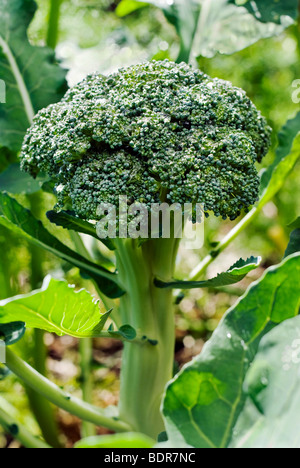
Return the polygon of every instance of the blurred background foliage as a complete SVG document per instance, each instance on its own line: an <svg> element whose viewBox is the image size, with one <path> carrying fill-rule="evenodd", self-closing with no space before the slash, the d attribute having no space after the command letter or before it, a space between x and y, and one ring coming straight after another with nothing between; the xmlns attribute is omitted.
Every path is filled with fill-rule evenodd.
<svg viewBox="0 0 300 468"><path fill-rule="evenodd" d="M63 67L68 68L68 85L74 85L89 73L96 71L106 74L126 66L150 59L176 59L180 50L180 41L175 29L168 21L161 10L150 5L127 0L62 0L56 54ZM287 225L300 214L299 182L300 178L299 162L282 190L255 221L208 270L210 276L227 268L238 258L253 255L263 256L263 265L237 286L218 291L191 290L178 307L176 318L177 326L176 367L181 366L201 351L203 344L216 327L225 311L242 295L249 283L261 275L264 268L280 261L287 245L289 232ZM299 110L299 105L292 102L293 81L300 78L300 52L299 25L293 25L274 37L263 39L248 47L231 55L216 54L212 57L191 57L192 63L210 75L227 80L244 89L269 121L274 130L272 150L264 162L265 167L273 160L277 141L276 135L284 123ZM80 277L77 269L62 263L49 254L39 252L40 278L32 278L36 260L34 252L24 241L1 227L0 232L0 299L30 291L32 286L37 287L44 274L49 272L58 277L64 277L79 288L86 287L94 293L91 284ZM93 398L96 405L105 406L116 403L118 396L118 380L121 358L121 344L114 340L95 340L93 347ZM80 372L77 340L69 337L60 338L46 333L44 337L48 355L47 365L52 379L67 390L80 396ZM9 412L14 414L34 432L38 433L38 427L30 412L26 395L19 382L12 375L2 381L0 367L0 402L6 397ZM205 222L206 244L202 251L181 251L178 263L178 276L184 277L210 249L211 243L219 240L232 228L231 224L212 218ZM38 9L29 31L30 42L35 45L46 45L49 11L49 1L37 0ZM80 438L79 422L73 417L59 410L58 420L67 444L71 445ZM54 229L43 214L54 206L54 196L44 193L37 213L50 231ZM29 356L34 336L29 330L25 339L17 345ZM0 447L14 447L18 443L3 436L0 428ZM71 246L73 241L69 234L55 228L64 242ZM21 195L17 198L26 206L30 207L30 198ZM99 257L108 252L99 252L92 243L89 248Z"/></svg>

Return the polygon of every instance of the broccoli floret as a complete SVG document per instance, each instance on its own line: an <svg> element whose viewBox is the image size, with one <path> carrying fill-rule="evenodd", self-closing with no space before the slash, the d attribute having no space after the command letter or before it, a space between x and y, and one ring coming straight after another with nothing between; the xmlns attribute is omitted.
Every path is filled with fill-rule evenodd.
<svg viewBox="0 0 300 468"><path fill-rule="evenodd" d="M41 171L46 173L55 181L59 207L70 206L81 218L97 220L97 207L104 202L117 205L119 195L126 195L130 200L145 203L150 208L151 204L166 201L170 203L201 203L206 211L225 218L235 219L242 211L255 203L258 197L259 179L255 165L268 151L271 131L265 120L243 91L220 79L214 79L183 63L179 65L168 61L158 62L154 61L120 70L108 77L97 74L91 75L69 91L61 101L39 112L24 141L21 158L21 168L35 176Z"/></svg>

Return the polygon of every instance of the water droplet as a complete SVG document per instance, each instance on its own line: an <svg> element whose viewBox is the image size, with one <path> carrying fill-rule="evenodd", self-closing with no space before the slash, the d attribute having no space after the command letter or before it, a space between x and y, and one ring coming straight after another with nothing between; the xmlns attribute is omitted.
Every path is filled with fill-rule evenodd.
<svg viewBox="0 0 300 468"><path fill-rule="evenodd" d="M261 384L266 387L267 387L269 382L267 378L266 377L262 377L261 380Z"/></svg>
<svg viewBox="0 0 300 468"><path fill-rule="evenodd" d="M227 333L227 338L230 339L232 338L232 336L230 332Z"/></svg>

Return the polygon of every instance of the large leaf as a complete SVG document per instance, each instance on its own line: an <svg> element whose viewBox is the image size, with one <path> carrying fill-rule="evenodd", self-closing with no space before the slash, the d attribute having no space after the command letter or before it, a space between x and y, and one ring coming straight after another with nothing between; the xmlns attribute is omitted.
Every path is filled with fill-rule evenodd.
<svg viewBox="0 0 300 468"><path fill-rule="evenodd" d="M197 28L193 43L192 52L194 56L199 56L212 57L218 52L224 54L231 54L241 50L253 44L261 39L271 37L279 34L287 27L293 23L293 19L287 16L281 18L280 24L276 24L272 22L263 23L255 18L245 7L232 4L227 0L213 0L209 1L201 0L202 5Z"/></svg>
<svg viewBox="0 0 300 468"><path fill-rule="evenodd" d="M244 403L243 383L246 374L255 356L261 339L273 326L299 314L300 300L300 254L295 254L284 261L278 266L270 268L258 282L252 284L248 291L226 315L211 338L206 344L201 354L185 367L168 385L163 405L163 413L170 444L179 447L189 445L201 448L226 447L231 439L233 428Z"/></svg>
<svg viewBox="0 0 300 468"><path fill-rule="evenodd" d="M26 327L40 329L55 333L60 336L65 335L69 335L80 338L87 337L95 337L100 336L104 326L111 312L100 314L99 302L95 301L92 297L85 289L77 292L64 281L60 281L47 277L45 280L42 288L29 294L0 301L0 323L8 323L14 321L20 321L25 322Z"/></svg>
<svg viewBox="0 0 300 468"><path fill-rule="evenodd" d="M117 275L90 261L73 251L48 232L39 220L34 217L31 212L18 203L16 200L5 193L0 193L0 224L1 224L22 236L30 242L35 244L47 250L57 256L67 261L76 266L95 280L105 295L112 298L120 297L123 293L117 283Z"/></svg>
<svg viewBox="0 0 300 468"><path fill-rule="evenodd" d="M236 448L300 448L299 416L300 412L300 317L298 316L284 322L266 335L261 342L258 353L246 377L244 390L247 395L247 401L235 427L231 447Z"/></svg>
<svg viewBox="0 0 300 468"><path fill-rule="evenodd" d="M122 0L118 10L125 15L138 8L139 2L143 7L147 3L162 9L169 22L174 25L179 36L181 45L178 60L189 61L189 56L201 56L212 57L218 52L225 54L232 54L249 46L261 39L280 34L284 29L292 24L294 19L294 9L282 7L287 13L283 16L277 17L277 13L271 17L269 22L262 22L262 18L258 19L253 14L253 2L248 2L251 12L247 10L247 5L243 6L241 1L235 3L234 0L176 0L172 1L166 0L136 0ZM259 0L255 3L261 3L266 0Z"/></svg>
<svg viewBox="0 0 300 468"><path fill-rule="evenodd" d="M54 52L47 48L30 46L27 36L27 29L36 11L36 3L32 0L0 0L0 77L6 84L6 104L0 104L0 146L15 152L19 152L26 130L30 125L34 116L38 110L61 99L66 89L65 72L55 62Z"/></svg>
<svg viewBox="0 0 300 468"><path fill-rule="evenodd" d="M97 234L96 225L89 222L81 219L69 212L64 211L58 212L52 210L52 211L47 212L47 216L50 221L56 225L64 228L69 230L73 230L77 232L89 235L93 237L102 242L105 246L111 250L115 250L115 248L112 240L108 239L100 239Z"/></svg>
<svg viewBox="0 0 300 468"><path fill-rule="evenodd" d="M238 6L242 5L258 20L262 22L272 22L280 24L281 18L283 16L288 16L294 19L296 19L298 11L298 0L229 0L229 3L235 4Z"/></svg>
<svg viewBox="0 0 300 468"><path fill-rule="evenodd" d="M261 262L261 258L252 257L246 260L241 259L237 262L226 272L217 275L217 277L204 281L180 281L180 280L167 283L159 280L155 278L155 285L159 288L166 288L181 289L183 290L188 289L207 288L211 287L213 288L231 285L235 284L241 281L245 278L247 274L257 268Z"/></svg>
<svg viewBox="0 0 300 468"><path fill-rule="evenodd" d="M44 180L38 176L35 180L29 174L24 172L20 170L20 165L17 163L10 165L7 169L0 173L0 191L6 191L13 194L31 194L39 191L41 187Z"/></svg>
<svg viewBox="0 0 300 468"><path fill-rule="evenodd" d="M75 444L74 448L118 448L116 449L125 448L151 448L155 445L155 441L143 434L135 433L126 433L124 434L118 434L103 436L96 436L83 439Z"/></svg>

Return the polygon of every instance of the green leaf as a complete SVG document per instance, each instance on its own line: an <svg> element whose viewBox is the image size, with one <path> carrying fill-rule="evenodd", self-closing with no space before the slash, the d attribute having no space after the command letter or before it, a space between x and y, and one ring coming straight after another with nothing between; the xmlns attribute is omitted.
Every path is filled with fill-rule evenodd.
<svg viewBox="0 0 300 468"><path fill-rule="evenodd" d="M134 0L121 0L116 9L115 12L119 17L124 17L132 13L149 5L150 2L147 3Z"/></svg>
<svg viewBox="0 0 300 468"><path fill-rule="evenodd" d="M155 441L143 434L135 433L126 433L124 434L119 434L100 436L94 436L83 439L75 444L74 448L134 448L151 448L155 446Z"/></svg>
<svg viewBox="0 0 300 468"><path fill-rule="evenodd" d="M281 34L285 28L293 24L295 16L294 4L297 0L288 0L288 5L281 5L283 1L277 2L276 9L269 5L271 0L267 0L268 6L264 6L265 0L256 0L256 5L260 10L260 19L253 15L255 9L254 2L239 0L240 1L230 0L182 0L139 0L135 1L129 0L122 0L120 7L120 15L136 10L139 2L143 7L147 3L155 6L161 9L170 23L174 26L180 39L180 52L177 61L189 61L190 56L199 56L212 57L217 53L232 54L249 46L262 39ZM268 22L262 21L268 18Z"/></svg>
<svg viewBox="0 0 300 468"><path fill-rule="evenodd" d="M58 226L60 226L66 229L73 230L77 232L93 236L93 237L102 242L105 246L111 250L115 250L115 248L112 240L107 239L100 239L97 234L96 229L96 225L89 222L83 220L73 215L72 213L64 211L59 212L53 211L49 211L47 214L48 219L53 223Z"/></svg>
<svg viewBox="0 0 300 468"><path fill-rule="evenodd" d="M20 165L17 163L9 165L7 169L0 174L0 191L6 191L13 194L32 194L40 190L44 179L38 178L34 179L28 174L20 170Z"/></svg>
<svg viewBox="0 0 300 468"><path fill-rule="evenodd" d="M279 266L269 268L260 280L252 284L245 295L227 313L211 338L206 344L201 354L188 364L182 370L168 385L163 405L163 413L167 432L170 443L179 447L189 445L201 448L226 447L231 439L233 428L244 404L245 396L243 392L243 384L245 376L255 356L261 339L272 327L288 319L298 315L300 304L300 255L296 254L283 261Z"/></svg>
<svg viewBox="0 0 300 468"><path fill-rule="evenodd" d="M130 341L134 340L137 336L136 330L131 326L129 325L125 325L121 326L118 330L115 331L113 325L111 324L108 330L109 334L114 338L122 338L126 340Z"/></svg>
<svg viewBox="0 0 300 468"><path fill-rule="evenodd" d="M300 155L300 112L292 119L287 121L278 135L278 147L276 151L276 156L274 161L262 175L261 180L261 194L264 194L272 180L273 176L276 177L277 183L272 182L274 189L280 180L280 174L282 169L284 172L284 176L281 180L284 182L286 176L292 169Z"/></svg>
<svg viewBox="0 0 300 468"><path fill-rule="evenodd" d="M198 56L213 57L216 53L227 54L232 54L245 48L264 38L266 38L281 34L286 27L290 26L294 22L291 18L286 16L281 18L280 24L270 23L263 23L259 21L245 8L239 7L227 0L212 0L209 2L201 0L201 9L198 24L193 43L192 55Z"/></svg>
<svg viewBox="0 0 300 468"><path fill-rule="evenodd" d="M4 341L7 346L14 344L20 340L24 335L26 330L24 321L12 321L16 319L16 317L11 317L11 323L7 323L3 324L0 319L0 339Z"/></svg>
<svg viewBox="0 0 300 468"><path fill-rule="evenodd" d="M103 314L100 313L99 302L94 299L85 289L77 292L64 281L55 280L49 276L44 281L42 288L29 294L0 301L0 323L8 323L14 320L19 320L25 322L27 328L35 328L55 333L60 336L64 335L68 335L80 338L89 337L96 337L100 335L106 322L110 315L110 311Z"/></svg>
<svg viewBox="0 0 300 468"><path fill-rule="evenodd" d="M167 0L150 0L147 2L162 9L169 22L174 25L181 41L180 52L177 62L184 61L188 62L190 56L199 56L212 57L217 53L228 54L232 54L249 46L261 39L271 37L279 34L287 27L293 23L293 18L286 15L280 17L280 21L265 23L258 19L245 8L241 8L232 0L213 0L209 1L203 0L191 0L185 1L179 0L175 0L171 2Z"/></svg>
<svg viewBox="0 0 300 468"><path fill-rule="evenodd" d="M231 444L231 448L300 448L299 418L300 410L300 375L299 371L300 339L300 317L298 316L284 322L266 335L262 340L257 354L251 368L248 372L245 380L244 389L247 396L246 403L240 415L234 430L234 434Z"/></svg>
<svg viewBox="0 0 300 468"><path fill-rule="evenodd" d="M124 293L118 285L117 274L113 273L98 265L91 262L70 249L47 231L40 221L35 218L30 211L26 209L13 198L7 194L0 192L0 224L12 230L23 237L28 241L48 251L62 259L71 263L87 274L96 281L99 287L106 296L113 298L118 298Z"/></svg>
<svg viewBox="0 0 300 468"><path fill-rule="evenodd" d="M288 245L284 255L284 257L288 257L288 256L293 254L296 252L300 252L300 223L300 218L298 218L291 226L295 227L297 228L291 233L290 238L289 245ZM299 227L297 227L295 226L299 226Z"/></svg>
<svg viewBox="0 0 300 468"><path fill-rule="evenodd" d="M65 72L56 64L54 52L48 48L31 46L27 37L27 29L36 12L36 3L32 0L0 0L0 77L6 84L6 104L0 104L0 147L6 148L15 153L19 152L25 133L37 111L62 98L66 90Z"/></svg>
<svg viewBox="0 0 300 468"><path fill-rule="evenodd" d="M241 281L245 278L247 274L255 269L259 266L261 262L261 258L252 257L246 260L241 259L237 262L226 272L219 274L214 278L209 280L203 281L180 281L180 280L167 283L161 281L156 278L154 282L157 288L161 288L186 289L207 288L211 287L215 288L235 284Z"/></svg>
<svg viewBox="0 0 300 468"><path fill-rule="evenodd" d="M291 121L287 122L286 127L285 127L281 136L281 143L278 152L281 156L279 159L278 155L270 173L266 175L262 182L262 194L257 207L259 208L265 206L270 201L271 201L276 194L281 188L285 182L289 174L293 169L300 156L300 113ZM295 138L293 138L293 132L289 132L289 125L291 124L293 128L295 124L295 118L299 126ZM283 135L290 135L285 139Z"/></svg>
<svg viewBox="0 0 300 468"><path fill-rule="evenodd" d="M273 22L279 24L281 20L281 16L288 16L294 19L298 18L297 17L298 11L298 0L229 0L229 3L232 3L238 6L242 6L246 8L258 21L265 22Z"/></svg>

